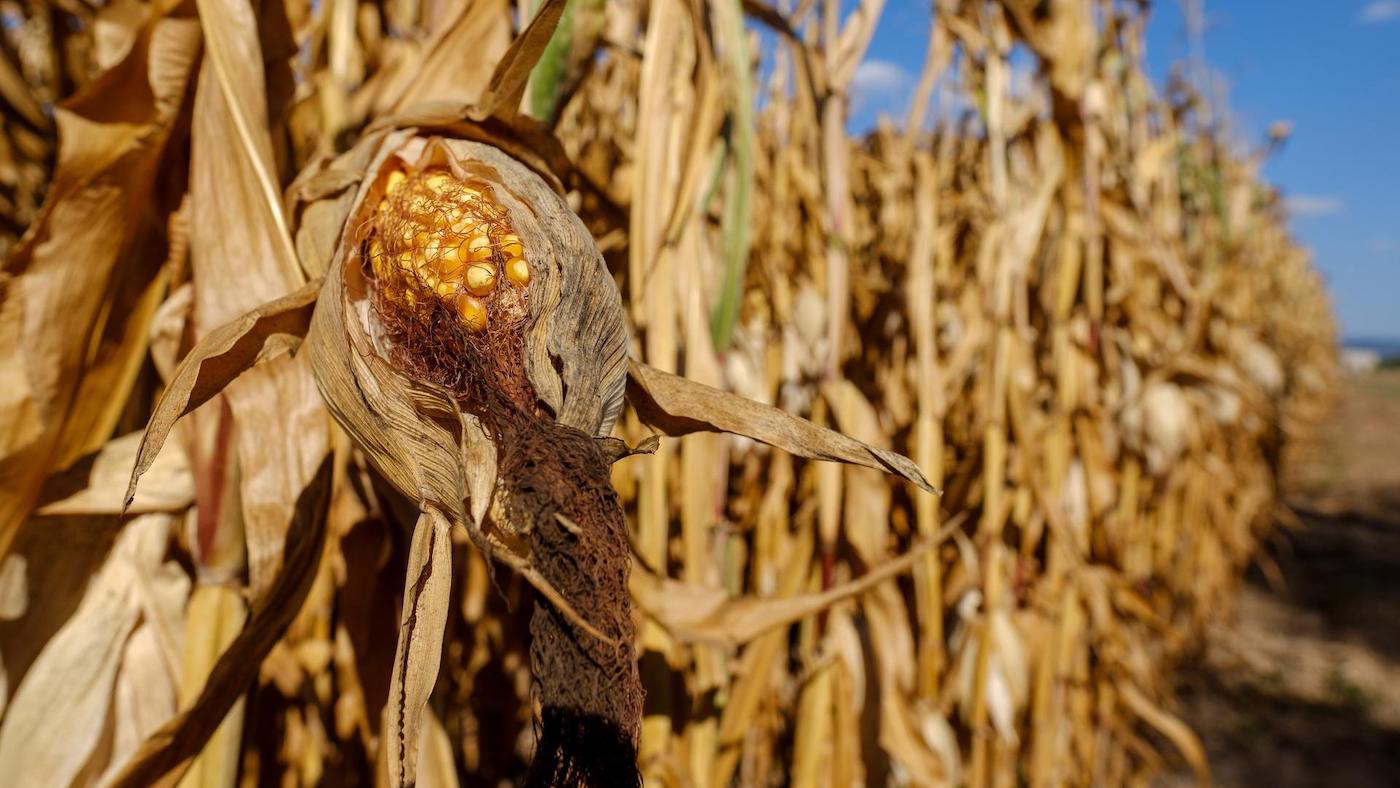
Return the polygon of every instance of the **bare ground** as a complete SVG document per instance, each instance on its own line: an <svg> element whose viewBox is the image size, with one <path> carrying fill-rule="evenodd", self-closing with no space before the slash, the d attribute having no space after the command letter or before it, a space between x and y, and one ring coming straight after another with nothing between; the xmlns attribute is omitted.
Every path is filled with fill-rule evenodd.
<svg viewBox="0 0 1400 788"><path fill-rule="evenodd" d="M1286 483L1288 501L1300 523L1277 534L1251 574L1235 614L1209 633L1202 658L1183 673L1180 689L1182 717L1199 733L1206 748L1216 785L1279 788L1400 786L1400 369L1348 378L1338 409L1311 450L1295 462ZM1163 786L1190 785L1189 773L1183 769L1162 779Z"/></svg>

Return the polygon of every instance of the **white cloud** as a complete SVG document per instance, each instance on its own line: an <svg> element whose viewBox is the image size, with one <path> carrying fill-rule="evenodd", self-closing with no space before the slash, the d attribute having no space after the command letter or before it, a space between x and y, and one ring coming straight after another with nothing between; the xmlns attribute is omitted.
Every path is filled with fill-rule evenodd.
<svg viewBox="0 0 1400 788"><path fill-rule="evenodd" d="M1372 251L1378 254L1385 255L1389 255L1400 251L1400 244L1393 236L1379 236L1372 239L1371 245Z"/></svg>
<svg viewBox="0 0 1400 788"><path fill-rule="evenodd" d="M865 60L858 65L852 81L851 90L857 94L886 94L897 93L905 89L911 78L901 67L892 62L880 60Z"/></svg>
<svg viewBox="0 0 1400 788"><path fill-rule="evenodd" d="M881 60L865 60L858 65L850 86L853 113L869 110L891 114L899 114L905 111L909 93L912 88L913 78L895 63Z"/></svg>
<svg viewBox="0 0 1400 788"><path fill-rule="evenodd" d="M1358 18L1363 24L1379 24L1400 19L1400 0L1374 0L1363 7Z"/></svg>
<svg viewBox="0 0 1400 788"><path fill-rule="evenodd" d="M1285 208L1290 215L1296 218L1302 218L1334 215L1341 212L1343 208L1343 202L1338 198L1333 196L1300 194L1287 197L1284 202Z"/></svg>

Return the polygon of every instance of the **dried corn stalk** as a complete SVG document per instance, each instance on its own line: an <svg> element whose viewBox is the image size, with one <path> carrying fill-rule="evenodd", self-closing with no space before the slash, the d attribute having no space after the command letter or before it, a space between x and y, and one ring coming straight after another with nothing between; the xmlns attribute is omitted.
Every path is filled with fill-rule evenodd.
<svg viewBox="0 0 1400 788"><path fill-rule="evenodd" d="M2 42L4 241L33 221L0 279L0 321L21 339L0 347L4 416L20 427L1 448L0 653L15 722L0 718L0 754L82 733L61 761L79 783L145 784L183 772L187 781L312 784L370 772L391 783L501 782L601 767L658 784L1121 784L1160 766L1153 730L1205 774L1199 742L1170 713L1170 667L1230 595L1273 511L1278 457L1327 406L1333 327L1317 278L1257 175L1259 155L1224 146L1187 88L1158 98L1138 67L1145 18L1135 6L1093 0L938 2L906 123L851 140L844 115L882 3L589 2L547 4L512 43L510 4L345 0L248 6L213 0L179 8L122 0L97 8L28 4ZM95 616L83 591L110 588L116 532L145 539L136 577L160 577L160 604ZM36 715L64 666L101 655L100 667L62 715ZM653 428L681 437L607 471ZM920 494L878 472L923 480L905 450L946 496ZM133 460L145 475L120 522L125 474ZM530 105L559 120L544 125L518 114L529 75ZM42 105L85 84L48 123ZM183 649L169 617L184 603Z"/></svg>

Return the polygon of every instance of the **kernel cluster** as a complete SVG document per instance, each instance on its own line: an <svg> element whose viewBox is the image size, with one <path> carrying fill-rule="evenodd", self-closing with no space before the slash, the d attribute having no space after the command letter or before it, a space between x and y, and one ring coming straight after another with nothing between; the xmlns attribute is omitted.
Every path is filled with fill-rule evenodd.
<svg viewBox="0 0 1400 788"><path fill-rule="evenodd" d="M394 169L385 177L383 197L370 220L366 254L386 298L415 310L425 298L435 297L451 305L467 330L476 334L489 328L492 301L508 300L517 303L531 276L524 247L504 208L495 201L487 187L458 179L444 169L432 169L410 174ZM501 287L502 278L510 286Z"/></svg>

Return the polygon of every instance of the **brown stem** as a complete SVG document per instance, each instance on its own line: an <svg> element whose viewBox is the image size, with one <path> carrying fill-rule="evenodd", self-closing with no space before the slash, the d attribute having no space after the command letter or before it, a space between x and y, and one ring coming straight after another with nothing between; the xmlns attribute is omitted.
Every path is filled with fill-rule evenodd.
<svg viewBox="0 0 1400 788"><path fill-rule="evenodd" d="M526 786L640 786L635 760L643 697L635 656L628 579L630 561L624 516L608 475L609 463L591 436L542 419L527 418L526 436L517 436L502 467L502 480L508 480L512 522L530 522L531 563L589 623L614 642L608 643L586 632L547 601L537 597L531 623L531 663L542 707L538 742Z"/></svg>

